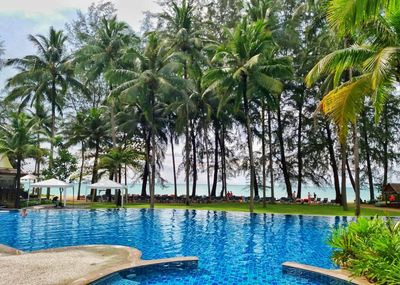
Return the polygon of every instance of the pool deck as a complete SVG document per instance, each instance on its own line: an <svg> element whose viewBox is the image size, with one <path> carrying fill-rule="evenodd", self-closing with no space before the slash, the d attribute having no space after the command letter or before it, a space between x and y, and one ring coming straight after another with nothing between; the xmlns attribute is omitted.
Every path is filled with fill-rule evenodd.
<svg viewBox="0 0 400 285"><path fill-rule="evenodd" d="M15 249L6 246L0 245L0 284L39 285L45 284L54 285L60 285L64 284L79 285L87 284L114 273L127 269L152 265L157 264L161 264L183 262L198 262L198 257L182 257L153 260L142 260L140 251L133 248L122 246L100 245L81 246L61 248L37 251L29 253L25 253Z"/></svg>
<svg viewBox="0 0 400 285"><path fill-rule="evenodd" d="M315 274L331 278L333 279L345 281L355 285L373 285L374 283L369 282L366 278L360 277L354 277L349 271L342 269L333 270L312 266L307 265L293 262L286 262L281 265L285 269L292 269Z"/></svg>

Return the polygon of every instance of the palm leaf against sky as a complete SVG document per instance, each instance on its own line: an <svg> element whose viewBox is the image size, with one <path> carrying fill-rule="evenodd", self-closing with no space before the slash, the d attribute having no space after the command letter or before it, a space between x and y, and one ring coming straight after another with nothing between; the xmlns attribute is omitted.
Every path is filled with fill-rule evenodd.
<svg viewBox="0 0 400 285"><path fill-rule="evenodd" d="M347 126L350 122L354 123L364 103L364 96L371 96L376 112L377 121L383 109L386 99L393 90L400 77L397 66L400 53L400 8L400 1L353 1L331 0L329 4L329 23L340 35L357 30L360 36L356 38L356 44L341 50L335 51L321 59L308 74L305 82L310 86L323 76L332 75L334 89L327 94L322 103L322 110L338 124L341 140L345 139L347 132ZM343 81L345 73L350 70L359 75L350 82ZM355 29L346 29L350 25ZM354 88L359 88L358 92ZM341 95L346 99L340 98Z"/></svg>
<svg viewBox="0 0 400 285"><path fill-rule="evenodd" d="M65 95L68 88L73 87L85 90L84 86L74 77L74 68L71 56L67 53L66 42L67 38L62 31L57 31L51 26L48 36L40 35L34 36L30 34L28 38L36 48L37 53L20 58L12 59L8 60L7 64L15 66L21 71L8 81L8 87L14 88L11 92L9 99L22 99L22 104L26 105L29 100L36 101L37 106L44 103L39 101L46 98L51 107L52 118L51 129L51 141L50 163L53 157L53 150L56 131L56 107L61 112L64 100L63 96ZM30 87L24 91L24 87Z"/></svg>

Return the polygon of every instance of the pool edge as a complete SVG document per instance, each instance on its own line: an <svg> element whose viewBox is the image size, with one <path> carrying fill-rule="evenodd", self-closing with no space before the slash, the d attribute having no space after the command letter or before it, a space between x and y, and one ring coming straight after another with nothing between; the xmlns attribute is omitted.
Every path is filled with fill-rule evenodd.
<svg viewBox="0 0 400 285"><path fill-rule="evenodd" d="M292 269L297 271L314 274L330 278L335 280L339 280L350 283L356 285L373 285L374 283L369 282L366 278L360 277L355 277L348 271L343 269L339 269L335 270L318 267L294 262L284 262L282 265L283 271Z"/></svg>

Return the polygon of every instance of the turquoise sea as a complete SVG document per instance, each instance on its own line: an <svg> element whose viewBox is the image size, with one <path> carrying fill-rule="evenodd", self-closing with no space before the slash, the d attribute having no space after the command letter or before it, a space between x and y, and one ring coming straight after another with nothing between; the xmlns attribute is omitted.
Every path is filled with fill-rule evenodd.
<svg viewBox="0 0 400 285"><path fill-rule="evenodd" d="M330 186L320 187L307 185L303 185L302 190L302 198L307 198L309 191L313 196L314 192L319 198L327 198L330 200L335 198L335 193L334 188ZM230 191L236 196L249 196L249 185L244 185L228 184L228 191ZM155 191L156 195L172 195L174 192L174 184L164 184L164 186L160 185L156 185ZM287 196L286 189L284 184L275 184L275 196L277 199ZM138 184L129 184L128 193L140 195L142 186L139 182ZM197 191L196 189L197 196L204 196L208 195L208 188L206 184L197 184ZM369 190L361 188L361 199L369 201L370 197ZM353 189L348 186L347 191L348 202L354 201L355 197ZM186 184L177 184L178 195L185 195L186 191ZM87 186L87 183L83 183L81 189L81 195L85 195L85 193L89 193L90 191ZM59 189L52 188L51 193L55 195L59 195ZM217 188L217 196L220 193L222 186L219 184ZM75 197L77 194L78 184L75 184L74 191ZM72 189L67 191L67 196L72 196ZM267 188L267 197L271 196L270 189ZM297 191L297 186L292 184L293 191ZM24 183L25 189L30 186L26 183ZM192 186L190 183L190 194L192 190ZM260 187L260 196L262 196L262 190ZM376 191L375 196L376 197L380 194Z"/></svg>

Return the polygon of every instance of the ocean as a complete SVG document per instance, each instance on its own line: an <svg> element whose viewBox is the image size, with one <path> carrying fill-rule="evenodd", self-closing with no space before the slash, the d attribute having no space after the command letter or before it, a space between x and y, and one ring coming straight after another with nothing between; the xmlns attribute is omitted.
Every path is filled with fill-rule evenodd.
<svg viewBox="0 0 400 285"><path fill-rule="evenodd" d="M302 198L307 198L309 191L313 197L314 192L319 198L327 198L331 200L335 198L335 191L333 187L329 186L320 187L309 185L303 185L302 190ZM249 196L249 185L244 185L228 184L228 191L230 191L236 196ZM165 184L163 186L156 184L155 195L172 195L174 192L174 184ZM287 197L285 185L278 182L275 186L275 198ZM128 185L128 193L133 194L140 195L142 186L139 182L138 184L132 184ZM199 196L208 196L208 188L206 184L197 184L196 195ZM355 195L352 187L347 187L347 198L349 202L354 201ZM186 194L186 184L177 184L178 196ZM370 197L369 189L361 189L361 199L369 201ZM82 183L81 190L81 195L89 194L90 190L87 183ZM59 195L59 189L55 188L51 188L51 195ZM219 195L222 187L221 184L218 184L217 191L217 196ZM77 195L78 184L74 184L74 195ZM269 188L266 189L267 197L271 197L271 192ZM68 189L67 192L68 197L72 196L72 190ZM297 191L296 185L292 185L293 191ZM25 190L29 187L28 183L24 183ZM259 191L261 197L262 195L262 190L260 186ZM190 195L192 190L192 186L190 183ZM376 190L375 196L376 198L379 194ZM45 188L41 193L45 193ZM147 193L149 193L149 189L147 189Z"/></svg>

